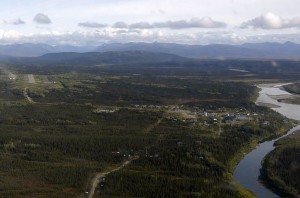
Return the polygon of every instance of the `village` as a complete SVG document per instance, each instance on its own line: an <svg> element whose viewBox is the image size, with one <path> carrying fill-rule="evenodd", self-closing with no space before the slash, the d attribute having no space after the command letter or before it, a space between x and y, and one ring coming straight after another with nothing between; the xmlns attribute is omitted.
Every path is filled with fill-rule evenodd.
<svg viewBox="0 0 300 198"><path fill-rule="evenodd" d="M166 119L171 120L174 122L178 122L187 123L191 124L191 126L200 125L208 127L212 127L216 125L224 124L235 125L240 125L246 122L253 121L257 123L261 120L264 115L254 111L250 111L244 108L228 108L222 107L224 108L210 109L197 107L193 106L183 105L168 106L154 105L131 105L135 108L141 110L157 110L166 111ZM269 125L270 123L269 119L264 119L263 122L264 125Z"/></svg>
<svg viewBox="0 0 300 198"><path fill-rule="evenodd" d="M161 111L165 112L163 119L168 122L172 122L173 124L187 127L196 130L202 131L204 130L211 134L211 135L220 136L225 126L242 126L247 123L250 122L255 125L270 126L270 120L265 117L264 113L248 110L245 108L217 108L211 109L203 108L195 106L183 105L132 105L128 108L140 111ZM142 156L146 158L159 158L159 154L150 150L146 149L142 151L128 150L120 150L112 151L110 154L116 158L122 158L126 159L136 155ZM114 113L119 111L122 107L115 108L109 107L101 107L93 110L94 113L101 114L109 114ZM191 152L190 156L201 160L205 158L205 156L211 156L213 153L205 152L200 155L195 152ZM200 148L202 143L201 138L197 138L193 141L196 146ZM178 140L179 141L174 140L174 144L178 147L184 146L185 142Z"/></svg>

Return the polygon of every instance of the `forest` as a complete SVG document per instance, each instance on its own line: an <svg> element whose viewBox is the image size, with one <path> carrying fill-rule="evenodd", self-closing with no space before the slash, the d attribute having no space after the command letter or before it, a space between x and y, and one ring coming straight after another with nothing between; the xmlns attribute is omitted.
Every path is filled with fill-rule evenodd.
<svg viewBox="0 0 300 198"><path fill-rule="evenodd" d="M296 132L280 140L275 143L276 149L269 154L264 161L263 165L262 174L268 185L276 191L283 196L287 197L297 197L300 193L300 180L299 176L300 166L299 167L300 161L300 134Z"/></svg>
<svg viewBox="0 0 300 198"><path fill-rule="evenodd" d="M258 90L253 84L260 82L276 82L288 79L292 80L295 76L288 71L297 63L292 62L281 75L267 62L258 62L264 70L256 71L257 65L246 61L249 72L243 73L229 70L228 61L204 61L200 62L174 62L95 66L74 66L70 63L49 65L38 63L5 63L2 67L0 78L0 176L0 197L85 197L90 188L90 182L96 173L102 172L117 166L132 156L139 156L125 167L108 175L105 184L97 186L95 197L254 197L251 193L237 185L232 178L232 171L245 152L250 151L259 141L282 134L291 126L291 122L267 108L254 105ZM227 114L250 115L248 120L226 122ZM240 61L233 61L230 67L243 69ZM28 75L34 75L35 81L30 83ZM17 77L11 78L9 73L13 73ZM264 124L267 119L269 124Z"/></svg>

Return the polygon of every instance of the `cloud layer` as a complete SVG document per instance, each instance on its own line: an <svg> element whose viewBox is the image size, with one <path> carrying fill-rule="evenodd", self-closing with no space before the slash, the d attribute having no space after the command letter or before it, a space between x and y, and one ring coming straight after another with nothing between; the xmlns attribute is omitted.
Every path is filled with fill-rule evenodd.
<svg viewBox="0 0 300 198"><path fill-rule="evenodd" d="M241 28L252 28L250 27L257 29L277 29L296 28L300 28L300 20L299 16L298 18L285 19L281 17L270 12L243 23L242 22Z"/></svg>
<svg viewBox="0 0 300 198"><path fill-rule="evenodd" d="M117 22L111 26L114 28L125 29L155 29L159 28L174 29L179 29L200 28L223 28L227 26L226 23L214 20L209 17L204 17L202 18L193 18L190 20L182 20L174 21L158 22L154 23L144 22L140 22L136 23L128 24L125 22ZM83 27L96 28L100 28L107 27L107 25L99 23L96 23L87 22L83 23L79 23L78 25Z"/></svg>
<svg viewBox="0 0 300 198"><path fill-rule="evenodd" d="M51 24L52 22L50 18L45 14L41 13L39 13L34 17L33 21L34 21L39 24Z"/></svg>
<svg viewBox="0 0 300 198"><path fill-rule="evenodd" d="M175 32L164 32L159 30L155 30L137 29L136 30L112 28L109 27L102 30L86 31L63 32L51 31L45 31L38 34L24 34L17 31L6 31L0 30L0 43L4 44L17 43L46 43L52 45L62 45L66 44L75 45L99 45L103 43L111 43L116 42L120 43L127 42L169 42L192 44L207 44L211 42L214 43L231 43L242 42L244 38L232 32L224 32L220 33L214 32L207 32L188 34Z"/></svg>
<svg viewBox="0 0 300 198"><path fill-rule="evenodd" d="M138 29L122 29L109 27L101 30L67 32L47 31L41 32L37 34L24 34L17 31L8 31L0 30L0 43L4 44L19 43L46 43L52 45L92 45L90 46L99 45L106 43L142 42L160 42L171 43L194 44L209 44L213 43L234 44L239 44L247 42L285 42L288 40L293 42L300 43L300 33L292 34L277 34L258 36L250 36L246 37L232 31L212 31L189 33L185 33L165 31L158 30Z"/></svg>
<svg viewBox="0 0 300 198"><path fill-rule="evenodd" d="M209 17L205 17L201 18L194 18L188 21L184 20L178 21L169 21L161 23L156 23L152 24L153 27L158 28L163 28L178 29L197 28L222 28L227 26L226 23L217 21L215 21Z"/></svg>
<svg viewBox="0 0 300 198"><path fill-rule="evenodd" d="M3 21L8 26L3 26L3 30L0 29L0 44L19 43L24 43L28 42L37 43L46 43L54 45L66 44L75 45L98 45L103 43L112 42L170 42L190 44L229 43L262 42L280 42L291 41L300 43L300 18L284 18L270 12L242 23L243 19L238 23L234 24L217 21L210 17L196 18L192 18L188 20L168 20L169 18L155 22L142 21L135 23L128 23L128 19L122 18L123 21L112 23L117 20L98 22L90 22L88 18L87 22L76 23L82 19L77 19L69 23L71 28L67 30L58 19L52 26L38 25L33 25L33 23L44 24L52 24L51 20L46 14L40 13L36 15L32 21L25 21L20 18L10 21ZM21 25L25 24L27 25L16 27L11 25ZM264 29L255 31L252 29ZM248 29L242 31L240 28ZM258 34L259 31L264 34ZM268 38L272 33L272 37Z"/></svg>

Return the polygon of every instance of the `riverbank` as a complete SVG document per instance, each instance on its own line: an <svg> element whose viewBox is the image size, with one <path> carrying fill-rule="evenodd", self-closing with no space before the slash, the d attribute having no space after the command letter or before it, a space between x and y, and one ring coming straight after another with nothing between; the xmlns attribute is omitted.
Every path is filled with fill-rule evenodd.
<svg viewBox="0 0 300 198"><path fill-rule="evenodd" d="M279 98L278 101L281 102L292 104L295 104L300 105L300 83L294 83L286 85L285 84L282 88L287 92L290 93L292 97L289 97Z"/></svg>
<svg viewBox="0 0 300 198"><path fill-rule="evenodd" d="M284 197L296 197L300 195L298 179L294 179L300 177L300 168L298 164L300 164L300 159L298 154L300 153L300 135L299 130L291 132L294 134L298 134L298 138L295 138L295 135L290 135L273 143L277 147L269 153L267 155L262 162L261 174L260 178L261 182L270 189L277 194ZM296 91L300 87L294 87L297 85L291 84L285 84L287 85L277 87L287 92L289 94L277 95L268 96L283 105L288 104L293 104L297 107L299 107L300 101L299 95L295 95ZM299 117L294 116L296 120L299 120ZM297 108L293 110L297 112Z"/></svg>
<svg viewBox="0 0 300 198"><path fill-rule="evenodd" d="M287 134L289 130L290 129L294 126L293 123L286 123L286 125L285 125L274 133L273 134L269 134L262 136L253 137L250 141L244 144L244 145L237 153L230 163L230 173L232 173L232 177L235 181L233 182L237 189L238 190L247 197L257 197L257 195L250 190L252 189L246 188L236 179L235 174L237 168L242 160L254 150L260 146L262 142L273 140L277 138ZM257 182L258 180L259 173L256 178ZM252 172L244 171L247 173L251 173ZM243 171L243 168L240 169ZM259 164L260 166L260 162L259 160Z"/></svg>
<svg viewBox="0 0 300 198"><path fill-rule="evenodd" d="M259 138L253 138L248 142L240 149L236 155L231 161L232 166L230 166L229 172L233 173L236 168L238 164L245 156L247 154L254 149L261 143L266 141L273 140L288 133L288 132L293 126L294 125L290 124L285 126L284 127L277 131L273 134L262 136Z"/></svg>
<svg viewBox="0 0 300 198"><path fill-rule="evenodd" d="M298 179L300 175L300 157L300 129L295 131L290 135L280 140L275 142L276 149L267 155L262 164L261 177L261 181L268 187L281 196L286 197L300 197L300 191L299 187L300 183Z"/></svg>
<svg viewBox="0 0 300 198"><path fill-rule="evenodd" d="M230 169L229 171L232 175L229 180L233 182L230 182L235 186L238 191L246 197L249 198L255 198L256 196L252 191L246 188L237 182L233 175L235 170L237 167L240 161L245 157L246 153L248 153L255 149L258 144L259 144L259 140L257 139L253 139L251 140L253 141L249 142L242 147L231 161Z"/></svg>
<svg viewBox="0 0 300 198"><path fill-rule="evenodd" d="M261 163L266 155L272 150L274 149L273 144L278 139L287 135L291 131L282 129L280 132L278 130L276 137L281 136L274 140L274 136L270 137L260 138L261 140L256 142L256 148L246 155L244 157L240 162L236 168L234 172L233 176L238 182L241 185L245 188L253 192L258 197L277 197L277 195L275 194L258 180L261 174L260 170L262 166Z"/></svg>
<svg viewBox="0 0 300 198"><path fill-rule="evenodd" d="M257 105L262 106L264 106L270 108L278 108L281 106L277 105L276 105L268 103L258 102Z"/></svg>
<svg viewBox="0 0 300 198"><path fill-rule="evenodd" d="M261 197L277 197L277 195L275 194L259 182L260 170L262 166L261 162L265 157L268 153L274 149L273 144L278 138L274 140L277 137L284 137L287 132L288 132L288 128L283 127L273 136L257 138L261 140L257 140L256 144L254 139L254 144L256 148L246 155L244 157L237 166L234 172L233 176L240 185L249 190L253 192L256 196ZM293 110L297 110L298 106L288 105L278 102L276 97L282 97L282 94L286 96L290 94L281 89L279 85L271 84L273 85L265 85L267 86L257 85L260 89L259 96L256 101L257 106L265 106L289 118L294 118ZM285 123L289 122L286 118ZM296 120L300 117L296 116ZM269 139L271 141L265 141ZM258 143L262 141L264 143ZM249 151L251 148L249 145Z"/></svg>

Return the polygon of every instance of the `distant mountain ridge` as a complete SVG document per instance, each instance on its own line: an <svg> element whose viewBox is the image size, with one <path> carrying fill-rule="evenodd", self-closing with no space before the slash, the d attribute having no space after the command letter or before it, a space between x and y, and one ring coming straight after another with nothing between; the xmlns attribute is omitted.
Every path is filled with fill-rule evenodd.
<svg viewBox="0 0 300 198"><path fill-rule="evenodd" d="M277 59L300 59L300 44L290 42L282 43L247 43L240 45L213 44L209 45L183 45L179 44L157 43L128 43L122 44L118 43L102 45L94 50L100 52L111 51L122 51L141 50L153 52L164 53L169 53L174 54L185 57L196 58L264 58L268 59L272 58Z"/></svg>
<svg viewBox="0 0 300 198"><path fill-rule="evenodd" d="M13 58L9 61L20 63L30 63L53 64L63 64L84 65L88 65L115 64L113 65L120 64L125 64L146 63L179 62L184 62L190 60L189 58L179 57L181 56L165 53L160 53L141 51L126 51L122 52L91 52L79 53L73 52L53 53L49 53L39 57L29 57Z"/></svg>
<svg viewBox="0 0 300 198"><path fill-rule="evenodd" d="M95 48L94 47L82 46L71 46L69 45L53 46L45 44L39 44L25 43L23 44L2 45L0 45L0 56L22 57L36 57L44 55L48 53L70 52L87 52L91 51Z"/></svg>
<svg viewBox="0 0 300 198"><path fill-rule="evenodd" d="M69 45L53 46L45 44L34 44L28 43L22 44L0 45L0 60L8 56L15 57L36 57L51 53L80 52L78 53L93 52L120 52L133 51L138 52L138 51L173 54L184 57L193 58L206 58L215 59L230 58L237 59L241 58L260 59L295 59L300 60L300 44L290 42L282 43L247 43L240 45L214 44L208 45L189 45L170 43L120 43L104 44L98 47L90 46L71 46Z"/></svg>

